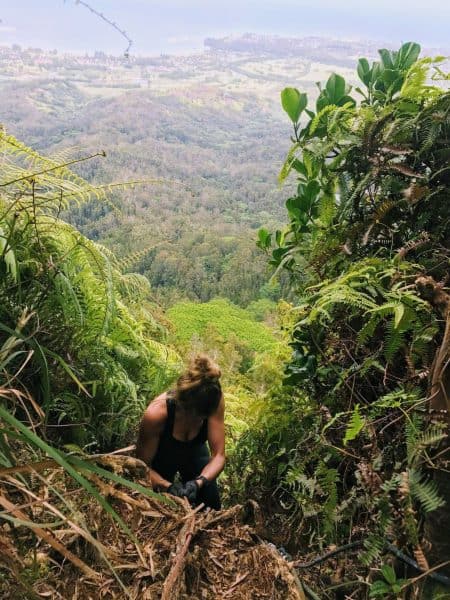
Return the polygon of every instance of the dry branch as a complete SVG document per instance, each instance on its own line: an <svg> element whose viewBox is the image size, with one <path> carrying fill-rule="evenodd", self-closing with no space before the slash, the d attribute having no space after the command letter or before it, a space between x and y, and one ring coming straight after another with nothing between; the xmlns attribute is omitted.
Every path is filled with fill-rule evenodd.
<svg viewBox="0 0 450 600"><path fill-rule="evenodd" d="M183 527L178 538L177 549L175 560L163 586L163 592L161 600L176 600L179 596L179 592L181 585L181 579L186 562L189 546L194 532L195 520L195 513L187 521Z"/></svg>

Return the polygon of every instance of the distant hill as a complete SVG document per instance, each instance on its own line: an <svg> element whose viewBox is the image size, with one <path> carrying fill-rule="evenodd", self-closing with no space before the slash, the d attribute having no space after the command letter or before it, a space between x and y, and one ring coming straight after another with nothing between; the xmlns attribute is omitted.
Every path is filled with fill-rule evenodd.
<svg viewBox="0 0 450 600"><path fill-rule="evenodd" d="M252 53L259 56L264 55L275 57L303 57L311 60L333 65L353 66L355 62L355 56L375 57L377 50L380 46L380 43L356 41L350 41L317 37L290 38L271 35L263 35L248 33L243 35L229 36L222 38L206 38L204 42L206 47L215 50Z"/></svg>
<svg viewBox="0 0 450 600"><path fill-rule="evenodd" d="M114 249L128 267L148 275L157 300L168 304L184 298L206 301L220 294L243 306L255 299L276 297L276 288L267 289L266 259L254 246L257 228L264 226L273 229L284 219L284 201L289 195L289 188L279 189L276 176L290 144L290 126L279 105L280 90L287 85L299 86L313 102L317 91L315 82L326 78L335 69L348 77L358 55L374 55L376 44L309 38L300 39L250 35L206 41L208 51L197 55L118 58L97 52L94 56L63 54L32 49L0 47L0 120L12 133L49 155L74 146L76 155L86 156L103 149L108 156L84 162L77 168L82 175L98 184L151 179L160 183L111 190L111 200L121 211L93 202L65 214L84 234Z"/></svg>
<svg viewBox="0 0 450 600"><path fill-rule="evenodd" d="M358 57L364 56L369 59L378 57L378 49L382 47L391 49L395 46L388 41L358 40L349 40L316 36L296 37L285 37L273 35L264 35L252 33L246 33L242 35L233 35L220 38L205 38L204 43L206 48L216 51L247 53L268 57L300 57L326 64L353 67ZM435 55L439 54L448 55L450 48L423 48L424 55Z"/></svg>
<svg viewBox="0 0 450 600"><path fill-rule="evenodd" d="M289 141L283 126L257 99L245 94L225 94L211 86L199 86L184 94L177 92L157 96L150 90L128 90L114 97L92 97L69 81L57 82L47 79L5 84L1 119L11 131L43 152L54 153L74 145L83 156L104 149L108 157L94 159L81 165L77 170L91 181L101 184L114 182L155 179L162 183L112 191L112 201L121 208L121 215L95 202L73 210L66 217L87 235L111 247L121 256L148 248L149 252L129 266L148 275L158 298L166 297L207 300L218 293L228 295L235 302L248 302L259 297L259 289L267 279L265 258L253 244L258 227L281 220L285 191L278 189L276 177ZM232 282L228 265L241 260L249 260L253 274L247 278L249 288L245 290L245 281Z"/></svg>

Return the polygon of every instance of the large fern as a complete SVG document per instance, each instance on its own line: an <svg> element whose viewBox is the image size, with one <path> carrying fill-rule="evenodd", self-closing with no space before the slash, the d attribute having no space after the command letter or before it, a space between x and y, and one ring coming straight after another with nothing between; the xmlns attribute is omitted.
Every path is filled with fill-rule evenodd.
<svg viewBox="0 0 450 600"><path fill-rule="evenodd" d="M7 331L12 331L20 314L27 308L30 313L25 338L29 347L42 349L34 354L22 375L23 383L46 409L46 426L52 436L61 430L81 444L95 440L100 445L112 444L115 440L130 434L143 408L150 398L173 378L180 363L178 355L163 342L165 326L155 314L148 286L140 276L122 275L119 261L106 249L89 240L59 218L60 211L70 202L83 201L91 197L105 197L106 190L98 191L68 169L68 153L58 157L67 163L58 163L56 159L44 157L2 131L0 137L1 158L0 175L0 323L5 325ZM50 374L50 380L43 386L43 378ZM53 427L54 422L64 425L63 429Z"/></svg>

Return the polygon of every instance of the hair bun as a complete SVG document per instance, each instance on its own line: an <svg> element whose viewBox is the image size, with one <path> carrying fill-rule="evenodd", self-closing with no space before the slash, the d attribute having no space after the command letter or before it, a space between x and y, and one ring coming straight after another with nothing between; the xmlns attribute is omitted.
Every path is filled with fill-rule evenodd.
<svg viewBox="0 0 450 600"><path fill-rule="evenodd" d="M177 386L175 392L175 402L185 410L192 412L203 417L211 415L218 408L222 395L221 386L219 380L221 373L219 366L210 358L204 354L199 354L192 357L186 371L180 375L177 381Z"/></svg>
<svg viewBox="0 0 450 600"><path fill-rule="evenodd" d="M191 361L188 371L191 378L193 380L199 379L202 380L214 379L218 380L221 376L221 371L218 365L213 361L205 354L199 354L194 357Z"/></svg>

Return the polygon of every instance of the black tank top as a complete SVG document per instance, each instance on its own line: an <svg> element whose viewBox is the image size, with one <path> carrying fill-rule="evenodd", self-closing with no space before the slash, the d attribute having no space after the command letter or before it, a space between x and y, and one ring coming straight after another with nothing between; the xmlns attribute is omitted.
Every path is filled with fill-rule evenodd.
<svg viewBox="0 0 450 600"><path fill-rule="evenodd" d="M185 468L191 463L193 458L204 445L207 440L208 434L208 419L204 420L198 433L192 440L184 441L176 439L173 435L173 429L175 420L176 408L175 400L172 393L168 391L166 400L167 412L167 417L164 428L159 441L158 448L152 462L152 467L161 474Z"/></svg>
<svg viewBox="0 0 450 600"><path fill-rule="evenodd" d="M191 440L185 441L179 440L173 436L173 430L175 421L176 409L176 403L172 392L168 392L166 402L168 416L166 421L164 430L161 438L166 437L174 442L182 444L183 446L201 444L205 443L207 439L208 423L208 419L204 419L197 435Z"/></svg>

